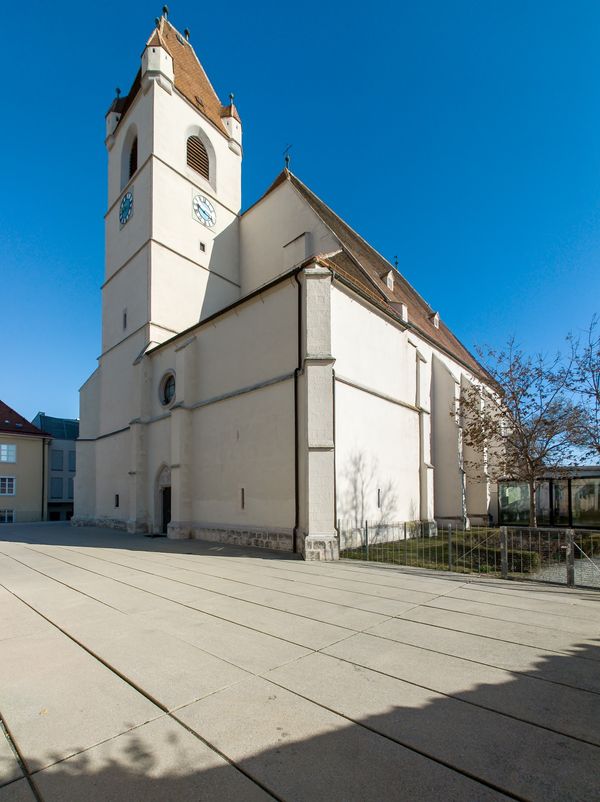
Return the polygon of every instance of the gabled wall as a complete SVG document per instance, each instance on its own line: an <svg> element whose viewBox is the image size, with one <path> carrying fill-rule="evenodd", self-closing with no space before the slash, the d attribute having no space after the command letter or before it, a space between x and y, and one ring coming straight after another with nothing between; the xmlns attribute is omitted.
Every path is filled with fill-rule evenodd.
<svg viewBox="0 0 600 802"><path fill-rule="evenodd" d="M340 249L339 243L306 202L286 180L246 212L242 217L240 223L241 270L241 293L245 295L313 255L329 253Z"/></svg>

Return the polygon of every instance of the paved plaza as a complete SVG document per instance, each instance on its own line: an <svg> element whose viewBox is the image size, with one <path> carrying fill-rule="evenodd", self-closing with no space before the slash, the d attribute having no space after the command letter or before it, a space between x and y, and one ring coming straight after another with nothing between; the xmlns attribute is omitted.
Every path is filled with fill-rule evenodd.
<svg viewBox="0 0 600 802"><path fill-rule="evenodd" d="M267 552L55 524L2 526L0 542L0 802L132 802L264 800L444 800L592 800L600 798L600 593L346 562L308 563Z"/></svg>

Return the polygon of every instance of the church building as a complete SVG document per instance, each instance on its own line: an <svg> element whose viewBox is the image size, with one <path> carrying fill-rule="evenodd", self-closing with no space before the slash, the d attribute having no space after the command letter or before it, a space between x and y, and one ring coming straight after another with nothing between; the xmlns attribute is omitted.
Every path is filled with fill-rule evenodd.
<svg viewBox="0 0 600 802"><path fill-rule="evenodd" d="M190 42L188 32L179 33L164 15L143 50L140 69L127 95L116 97L105 118L108 165L105 278L102 287L102 345L98 366L81 389L74 523L110 526L123 530L295 551L307 559L337 559L339 552L338 528L345 522L421 522L425 528L447 523L487 522L496 517L495 489L485 477L485 455L468 455L462 442L459 413L460 387L487 379L480 365L400 273L286 167L260 198L241 212L242 124L234 103L221 104ZM476 456L482 467L472 478L464 469Z"/></svg>

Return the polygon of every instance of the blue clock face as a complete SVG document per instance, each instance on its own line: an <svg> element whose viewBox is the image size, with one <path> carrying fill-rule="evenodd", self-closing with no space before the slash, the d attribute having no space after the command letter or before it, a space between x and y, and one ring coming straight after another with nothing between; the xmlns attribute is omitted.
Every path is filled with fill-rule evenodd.
<svg viewBox="0 0 600 802"><path fill-rule="evenodd" d="M214 226L216 222L216 212L211 202L205 197L201 195L196 195L193 199L193 210L194 216L199 222L208 227Z"/></svg>
<svg viewBox="0 0 600 802"><path fill-rule="evenodd" d="M124 196L121 201L119 212L119 219L121 226L125 225L131 217L133 212L133 194L129 190Z"/></svg>

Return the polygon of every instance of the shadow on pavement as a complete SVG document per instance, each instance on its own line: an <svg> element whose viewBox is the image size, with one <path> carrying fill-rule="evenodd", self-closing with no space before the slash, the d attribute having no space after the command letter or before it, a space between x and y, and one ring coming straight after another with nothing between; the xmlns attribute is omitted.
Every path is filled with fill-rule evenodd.
<svg viewBox="0 0 600 802"><path fill-rule="evenodd" d="M570 690L556 683L517 674L501 684L482 684L446 697L414 686L414 701L407 702L407 685L386 676L385 705L372 689L383 676L355 666L347 667L355 676L344 700L316 708L305 699L322 697L329 673L311 677L299 696L261 678L247 681L268 689L264 704L251 703L232 710L223 702L223 719L231 719L231 728L204 714L205 699L173 714L187 720L205 741L229 756L237 764L233 767L168 715L32 774L31 780L44 802L109 802L224 801L260 799L366 801L471 800L475 802L506 798L547 802L600 799L600 718L597 714L600 694ZM568 671L572 658L600 660L600 646L589 642L574 646L571 654L554 654L540 659L538 668L545 674ZM578 734L577 738L520 720L538 716L557 723L563 717L565 731ZM21 799L15 793L26 781L20 780L0 788L0 800ZM50 744L46 764L54 760ZM313 655L318 660L334 660L324 655ZM193 716L185 716L190 707L196 707ZM332 709L346 714L346 718L333 714ZM217 693L211 704L220 704ZM503 716L491 710L506 710Z"/></svg>

